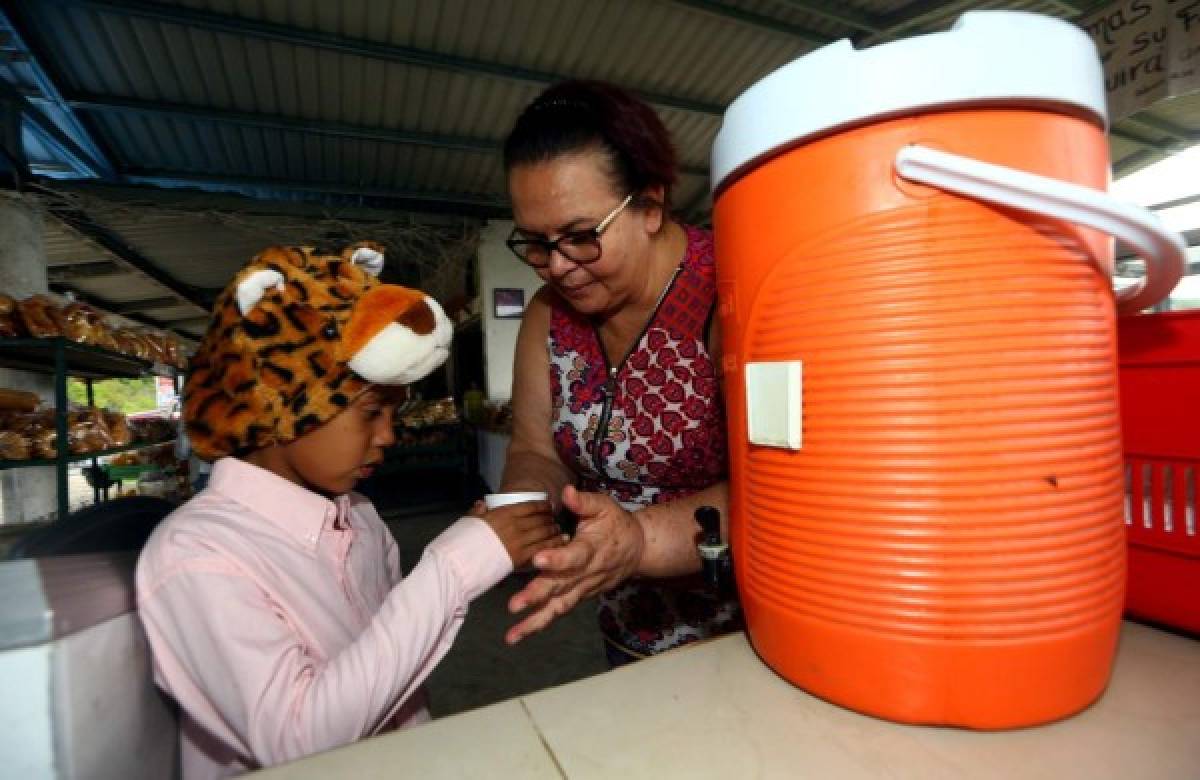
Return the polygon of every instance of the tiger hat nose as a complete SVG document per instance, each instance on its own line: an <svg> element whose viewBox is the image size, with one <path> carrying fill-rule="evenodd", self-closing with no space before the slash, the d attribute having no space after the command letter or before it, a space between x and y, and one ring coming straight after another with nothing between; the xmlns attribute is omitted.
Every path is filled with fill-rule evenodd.
<svg viewBox="0 0 1200 780"><path fill-rule="evenodd" d="M402 312L396 317L395 322L408 328L418 335L428 335L434 331L437 323L436 315L426 300L421 300Z"/></svg>

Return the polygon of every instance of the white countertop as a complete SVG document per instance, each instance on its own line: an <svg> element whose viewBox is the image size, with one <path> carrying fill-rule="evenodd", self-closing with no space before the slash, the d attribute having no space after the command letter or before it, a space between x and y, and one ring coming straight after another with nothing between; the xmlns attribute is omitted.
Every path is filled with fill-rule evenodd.
<svg viewBox="0 0 1200 780"><path fill-rule="evenodd" d="M1126 622L1110 687L1099 701L1080 715L1046 726L1002 733L901 725L854 713L809 695L777 676L758 659L742 633L693 646L584 680L381 737L259 773L262 778L556 778L839 778L1137 778L1200 778L1200 642Z"/></svg>

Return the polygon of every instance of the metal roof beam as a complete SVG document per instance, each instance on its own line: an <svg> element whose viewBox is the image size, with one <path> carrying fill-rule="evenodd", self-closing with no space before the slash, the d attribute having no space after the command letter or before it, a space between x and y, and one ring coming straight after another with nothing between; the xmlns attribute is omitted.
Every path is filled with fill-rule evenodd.
<svg viewBox="0 0 1200 780"><path fill-rule="evenodd" d="M790 23L771 17L722 4L713 0L667 0L673 4L683 6L721 19L733 21L819 45L835 40L832 36L803 26Z"/></svg>
<svg viewBox="0 0 1200 780"><path fill-rule="evenodd" d="M124 315L129 313L149 311L157 309L171 308L187 304L172 296L167 296L124 302L115 302L110 306L115 313Z"/></svg>
<svg viewBox="0 0 1200 780"><path fill-rule="evenodd" d="M502 142L494 139L476 138L398 129L355 125L329 121L288 117L102 95L81 94L69 97L68 101L71 106L85 111L175 118L199 121L211 121L272 130L313 134L331 137L433 147L443 149L498 154L502 149ZM679 170L685 175L708 176L708 168L684 165Z"/></svg>
<svg viewBox="0 0 1200 780"><path fill-rule="evenodd" d="M302 217L316 220L329 219L366 224L395 221L397 217L395 206L385 208L367 208L358 203L333 207L309 200L304 202L280 200L273 201L252 198L238 192L218 192L182 187L166 188L147 183L135 182L109 183L92 180L54 180L52 184L43 183L41 188L49 193L77 193L127 205L143 206L147 208L182 209L193 211L212 211L250 216L277 217ZM476 219L446 214L425 214L419 219L409 214L414 223L436 227L459 227L465 224L478 224Z"/></svg>
<svg viewBox="0 0 1200 780"><path fill-rule="evenodd" d="M860 12L843 4L826 2L819 0L778 0L784 4L818 17L866 32L877 32L883 29L883 22L880 17Z"/></svg>
<svg viewBox="0 0 1200 780"><path fill-rule="evenodd" d="M34 48L36 40L29 36L29 0L12 0L0 6L0 27L7 28L13 39L9 42L23 52L27 58L25 63L40 93L57 108L67 126L61 128L30 105L27 115L38 130L58 149L79 162L87 175L108 179L114 178L114 166L94 137L64 101L51 70L52 65L41 54L43 47Z"/></svg>
<svg viewBox="0 0 1200 780"><path fill-rule="evenodd" d="M69 167L81 175L94 177L109 178L112 171L106 173L103 165L94 159L67 133L28 100L8 82L0 79L0 98L16 108L20 113L26 127L35 132L44 142L53 147L60 156L65 159Z"/></svg>
<svg viewBox="0 0 1200 780"><path fill-rule="evenodd" d="M918 27L924 27L935 21L959 14L977 4L977 0L916 0L891 13L879 18L880 29L869 35L859 37L855 42L857 46L870 46L893 39ZM1063 11L1068 19L1074 19L1086 15L1099 8L1109 4L1112 0L1050 0L1051 3Z"/></svg>
<svg viewBox="0 0 1200 780"><path fill-rule="evenodd" d="M351 38L336 34L298 28L276 23L221 14L183 6L168 5L142 0L44 0L61 5L89 8L108 13L147 19L219 32L339 52L378 60L471 74L488 76L540 86L548 85L566 79L567 75L468 58L409 47ZM723 106L663 94L634 90L646 100L661 107L717 116L723 114Z"/></svg>
<svg viewBox="0 0 1200 780"><path fill-rule="evenodd" d="M1194 193L1182 197L1151 205L1146 208L1152 211L1159 211L1191 204L1200 201L1200 193Z"/></svg>
<svg viewBox="0 0 1200 780"><path fill-rule="evenodd" d="M173 326L183 327L189 325L207 325L211 317L207 315L206 316L192 317L168 320Z"/></svg>
<svg viewBox="0 0 1200 780"><path fill-rule="evenodd" d="M98 261L59 266L53 266L46 269L49 282L65 282L82 279L93 279L124 275L129 272L115 263L108 261Z"/></svg>
<svg viewBox="0 0 1200 780"><path fill-rule="evenodd" d="M486 218L509 217L512 213L506 202L486 196L362 187L341 183L300 183L277 179L218 174L200 174L192 172L154 169L129 168L122 171L124 175L132 180L167 186L198 186L221 187L226 192L236 191L251 197L273 200L318 199L330 206L343 207L387 208L418 211L428 211Z"/></svg>
<svg viewBox="0 0 1200 780"><path fill-rule="evenodd" d="M1168 153L1184 148L1189 144L1179 142L1173 143L1169 141L1165 142L1151 138L1124 128L1113 126L1108 130L1111 136L1145 147Z"/></svg>
<svg viewBox="0 0 1200 780"><path fill-rule="evenodd" d="M52 202L47 203L48 212L77 233L83 236L134 269L144 274L185 301L202 309L208 309L208 292L183 283L154 264L138 251L129 246L115 233L94 221L85 213L68 205Z"/></svg>
<svg viewBox="0 0 1200 780"><path fill-rule="evenodd" d="M880 18L880 29L869 35L858 38L855 42L858 47L871 46L896 38L913 29L927 24L932 21L952 15L971 4L971 0L917 0L907 4L897 11L886 15Z"/></svg>
<svg viewBox="0 0 1200 780"><path fill-rule="evenodd" d="M77 300L109 313L118 314L117 307L120 305L100 296L84 292L68 284L51 282L50 286L51 290L61 294L65 293ZM196 340L195 334L183 332L176 327L176 321L166 321L135 313L120 315L128 319L161 330L173 332L191 342Z"/></svg>
<svg viewBox="0 0 1200 780"><path fill-rule="evenodd" d="M101 95L81 94L68 97L71 107L91 112L145 116L149 115L200 121L211 121L260 128L344 138L426 146L461 151L495 153L503 147L498 140L454 136L373 126L364 126L328 121L287 117L180 104Z"/></svg>
<svg viewBox="0 0 1200 780"><path fill-rule="evenodd" d="M1200 134L1179 126L1165 119L1151 115L1143 111L1139 114L1128 117L1128 121L1144 126L1178 141L1183 142L1187 145L1195 144L1200 138Z"/></svg>
<svg viewBox="0 0 1200 780"><path fill-rule="evenodd" d="M1146 146L1130 154L1113 163L1113 179L1118 178L1165 158L1165 154L1154 150Z"/></svg>

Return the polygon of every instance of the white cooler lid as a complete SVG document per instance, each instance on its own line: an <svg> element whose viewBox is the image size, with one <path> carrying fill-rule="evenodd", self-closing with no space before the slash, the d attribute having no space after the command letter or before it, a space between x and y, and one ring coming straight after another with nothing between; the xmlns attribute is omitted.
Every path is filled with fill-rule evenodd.
<svg viewBox="0 0 1200 780"><path fill-rule="evenodd" d="M963 14L949 31L913 37L857 51L848 39L836 41L781 67L747 89L727 109L712 151L711 180L713 190L757 159L810 137L873 120L959 104L1013 101L1065 105L1091 113L1107 128L1103 70L1094 44L1082 29L1061 19L1026 12L976 11Z"/></svg>

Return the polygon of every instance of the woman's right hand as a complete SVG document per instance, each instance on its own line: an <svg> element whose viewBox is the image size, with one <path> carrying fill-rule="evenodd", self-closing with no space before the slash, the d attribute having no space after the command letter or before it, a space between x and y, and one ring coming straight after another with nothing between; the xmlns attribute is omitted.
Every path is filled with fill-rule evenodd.
<svg viewBox="0 0 1200 780"><path fill-rule="evenodd" d="M636 573L646 542L645 532L640 522L607 494L580 491L569 485L562 492L563 505L577 516L578 522L574 537L560 549L537 555L534 564L541 573L509 601L509 612L518 613L528 611L524 618L506 633L506 643L515 644L527 636L542 630L555 620L575 607L580 600L615 586Z"/></svg>
<svg viewBox="0 0 1200 780"><path fill-rule="evenodd" d="M524 501L488 510L482 500L473 505L470 515L484 520L498 536L513 563L515 569L527 564L535 553L546 548L560 545L564 542L562 532L554 519L552 506L549 501Z"/></svg>

